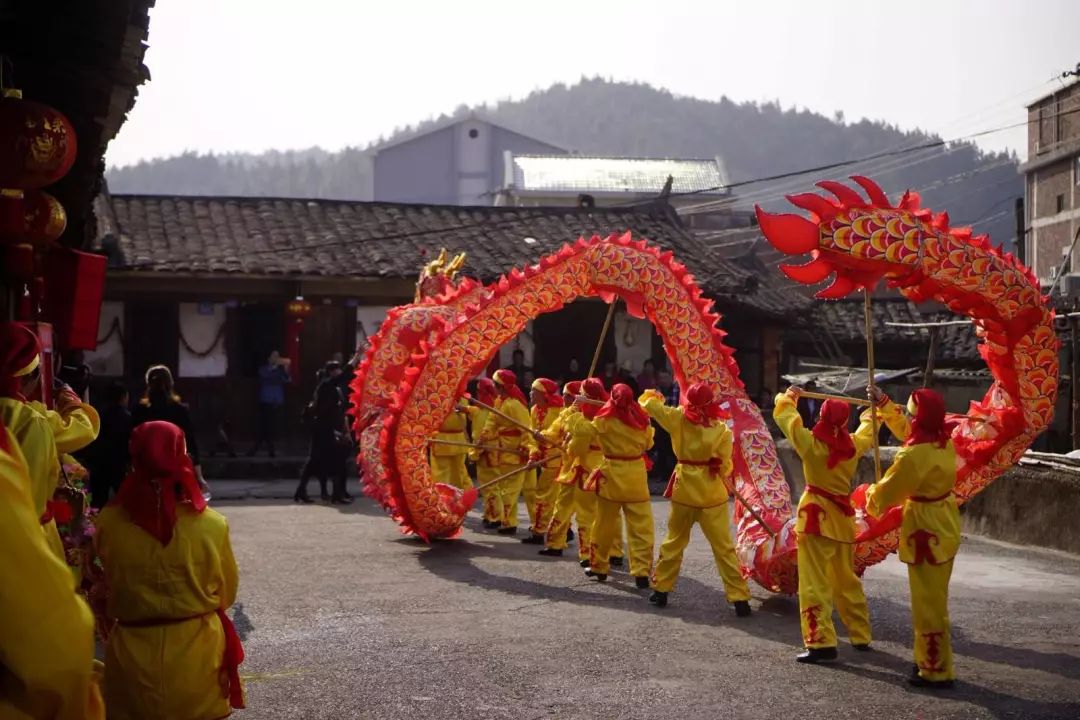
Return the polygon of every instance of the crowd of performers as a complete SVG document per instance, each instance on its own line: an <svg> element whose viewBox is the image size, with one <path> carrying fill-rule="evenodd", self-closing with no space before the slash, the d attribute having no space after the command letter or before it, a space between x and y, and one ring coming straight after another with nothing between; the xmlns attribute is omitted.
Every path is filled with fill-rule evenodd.
<svg viewBox="0 0 1080 720"><path fill-rule="evenodd" d="M171 422L151 419L135 428L130 441L130 468L115 498L96 516L93 541L105 575L107 603L96 623L97 636L105 642L105 663L95 660L95 616L76 590L77 568L70 567L56 526L65 505L55 499L63 480L62 454L76 452L93 442L101 428L98 414L66 386L58 387L54 410L32 399L41 381L41 348L35 335L21 324L0 322L0 536L4 550L0 578L0 717L7 719L97 720L106 717L127 720L154 718L218 719L245 705L237 667L244 657L239 637L225 611L236 599L238 576L225 517L207 507L187 451L183 430Z"/></svg>
<svg viewBox="0 0 1080 720"><path fill-rule="evenodd" d="M693 525L699 525L713 552L727 600L740 618L751 615L749 588L738 561L731 531L733 437L728 416L710 385L699 383L686 388L678 407L668 406L659 392L648 389L637 398L626 384L616 384L609 393L597 377L568 383L561 389L549 378L536 378L527 401L513 372L503 369L477 381L476 397L463 397L429 444L434 481L465 489L472 486L465 460L475 461L477 487L482 499L483 527L508 536L518 533L518 500L524 495L530 524L523 543L543 546L540 555L560 558L576 535L579 562L588 577L606 583L612 567L625 563L638 588L652 590L647 601L663 609L674 589ZM838 656L833 610L838 612L855 651L870 651L872 636L868 603L854 565L856 514L852 496L875 518L896 506L904 508L898 558L908 566L914 630L914 664L909 683L924 688L950 688L954 680L947 601L949 581L960 538L959 517L955 496L956 461L941 395L926 388L913 392L906 412L872 385L867 389L871 402L854 433L848 433L850 405L839 399L826 399L812 428L806 428L797 408L801 388L793 387L776 397L772 416L801 459L807 486L798 504L796 524L801 628L804 650L795 659L812 664L834 661ZM670 435L677 462L663 496L671 501L666 534L654 562L654 530L648 482L648 452L653 445L654 422ZM880 482L850 490L858 459L871 448L880 422L904 444Z"/></svg>

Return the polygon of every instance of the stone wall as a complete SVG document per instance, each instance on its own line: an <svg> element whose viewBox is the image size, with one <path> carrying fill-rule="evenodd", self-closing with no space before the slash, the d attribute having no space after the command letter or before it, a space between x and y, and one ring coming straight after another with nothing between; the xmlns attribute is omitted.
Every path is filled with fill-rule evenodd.
<svg viewBox="0 0 1080 720"><path fill-rule="evenodd" d="M961 507L963 531L1009 542L1053 548L1080 554L1080 523L1076 520L1080 512L1080 476L1063 471L1025 466L1016 466L992 482L989 486ZM778 454L794 499L799 497L805 483L800 461L788 442L781 440L777 446ZM873 457L869 454L860 459L852 487L874 481ZM888 469L898 447L881 447L882 472Z"/></svg>

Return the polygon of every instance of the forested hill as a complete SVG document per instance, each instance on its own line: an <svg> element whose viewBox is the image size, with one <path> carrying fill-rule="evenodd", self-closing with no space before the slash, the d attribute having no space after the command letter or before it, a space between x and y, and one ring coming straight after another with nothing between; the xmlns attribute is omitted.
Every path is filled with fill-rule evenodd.
<svg viewBox="0 0 1080 720"><path fill-rule="evenodd" d="M1021 195L1024 187L1013 156L983 153L970 144L912 150L939 139L918 131L905 131L881 122L846 123L842 117L829 118L803 110L783 109L780 103L735 103L725 98L715 102L679 96L645 85L592 79L570 86L559 84L519 100L476 108L458 107L455 116L474 110L514 129L584 154L666 157L722 157L734 183L900 150L896 155L777 182L744 184L734 191L749 205L758 200L775 206L781 193L807 190L821 177L843 178L856 173L870 175L892 194L907 188L921 189L927 207L948 210L954 225L976 223L976 232L991 232L995 242L1009 244L1013 237L1012 199ZM186 154L108 170L108 182L112 192L217 195L257 195L367 199L371 197L371 162L364 148L352 148L334 153L317 150L219 155ZM401 132L414 132L442 117Z"/></svg>

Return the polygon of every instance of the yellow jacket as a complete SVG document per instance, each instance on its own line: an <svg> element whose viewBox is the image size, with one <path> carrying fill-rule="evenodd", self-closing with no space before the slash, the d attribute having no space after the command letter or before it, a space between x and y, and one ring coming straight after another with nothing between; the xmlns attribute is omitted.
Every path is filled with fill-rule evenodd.
<svg viewBox="0 0 1080 720"><path fill-rule="evenodd" d="M949 561L956 555L960 542L960 518L955 496L953 492L956 479L956 454L951 440L942 449L934 443L921 443L901 448L881 481L869 487L866 494L866 508L871 515L877 517L893 506L903 504L903 516L898 554L902 562L913 564L925 562L936 565Z"/></svg>
<svg viewBox="0 0 1080 720"><path fill-rule="evenodd" d="M89 405L73 405L63 414L47 409L39 402L25 403L13 398L0 397L0 418L17 440L29 470L31 497L39 518L45 513L47 502L52 499L60 479L59 452L73 452L86 446L96 438L99 427L98 414ZM63 546L54 522L50 521L41 527L49 545L59 558L64 559Z"/></svg>
<svg viewBox="0 0 1080 720"><path fill-rule="evenodd" d="M708 428L685 420L682 408L665 406L661 395L654 391L646 391L641 400L641 405L658 424L670 435L673 449L679 462L675 468L673 485L670 497L673 502L697 508L714 507L728 502L729 494L726 482L732 471L733 434L724 421L716 421ZM686 464L686 461L708 463L713 466Z"/></svg>
<svg viewBox="0 0 1080 720"><path fill-rule="evenodd" d="M853 458L839 462L831 469L826 465L830 449L804 427L795 402L789 395L783 393L776 395L773 417L780 430L791 443L801 460L807 488L800 500L797 511L796 533L817 535L841 542L852 543L855 537L854 514L846 514L845 507L850 508L848 498L859 457L873 445L873 431L869 412L865 413L856 432L851 435L855 450Z"/></svg>
<svg viewBox="0 0 1080 720"><path fill-rule="evenodd" d="M497 457L496 464L502 467L512 467L526 464L530 452L536 448L535 438L519 426L509 422L496 413L489 413L480 435L479 442L505 449L505 452L495 453ZM523 426L531 428L531 418L528 408L515 398L499 398L493 407Z"/></svg>
<svg viewBox="0 0 1080 720"><path fill-rule="evenodd" d="M123 507L107 506L98 516L96 542L109 586L108 615L120 621L110 637L106 653L105 688L110 720L187 717L216 718L230 714L229 701L219 682L226 639L216 610L229 608L237 599L238 573L224 516L209 508L198 514L187 504L179 505L173 539L165 546L129 520Z"/></svg>
<svg viewBox="0 0 1080 720"><path fill-rule="evenodd" d="M445 440L458 443L464 443L468 442L466 431L468 414L463 401L457 404L455 408L445 420L434 437L438 440ZM447 445L433 442L430 446L432 455L439 456L458 456L468 454L469 448L457 445Z"/></svg>
<svg viewBox="0 0 1080 720"><path fill-rule="evenodd" d="M554 481L560 484L571 484L575 482L577 475L577 470L584 458L574 455L571 451L571 445L572 437L568 430L568 426L570 418L581 413L575 406L571 405L561 409L553 422L540 432L546 443L560 450L560 470Z"/></svg>
<svg viewBox="0 0 1080 720"><path fill-rule="evenodd" d="M595 468L598 485L596 489L599 496L610 501L623 503L646 502L650 499L646 468L642 456L653 446L654 430L651 424L643 430L634 429L616 418L599 417L590 421L582 415L575 415L570 421L569 429L572 435L571 450L577 445L599 446L600 451L590 451L586 457L586 468L591 456L599 459Z"/></svg>
<svg viewBox="0 0 1080 720"><path fill-rule="evenodd" d="M12 454L0 451L0 547L4 548L0 571L0 675L0 718L7 720L99 720L106 715L92 668L94 652L93 619L90 610L74 592L72 575L67 565L57 558L40 532L39 517L29 492L30 482L25 461L14 436L8 433Z"/></svg>
<svg viewBox="0 0 1080 720"><path fill-rule="evenodd" d="M530 410L531 426L545 437L545 443L538 443L537 449L544 458L558 450L560 457L550 461L541 466L541 472L560 469L562 452L561 447L561 438L553 443L546 440L547 435L545 431L552 427L558 420L565 408L549 407L544 409L534 405Z"/></svg>

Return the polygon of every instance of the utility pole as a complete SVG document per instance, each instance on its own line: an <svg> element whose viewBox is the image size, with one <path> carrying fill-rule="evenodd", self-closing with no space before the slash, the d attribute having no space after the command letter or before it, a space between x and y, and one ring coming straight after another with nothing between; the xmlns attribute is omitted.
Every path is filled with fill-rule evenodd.
<svg viewBox="0 0 1080 720"><path fill-rule="evenodd" d="M1015 256L1019 262L1025 263L1026 251L1026 238L1024 198L1020 197L1015 199Z"/></svg>

